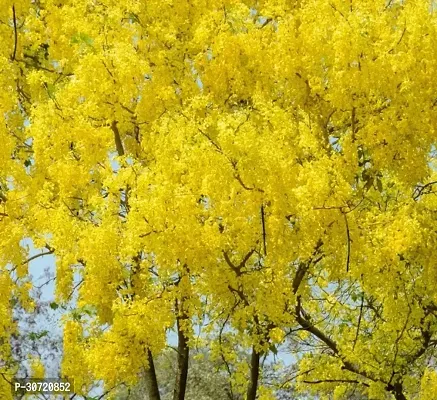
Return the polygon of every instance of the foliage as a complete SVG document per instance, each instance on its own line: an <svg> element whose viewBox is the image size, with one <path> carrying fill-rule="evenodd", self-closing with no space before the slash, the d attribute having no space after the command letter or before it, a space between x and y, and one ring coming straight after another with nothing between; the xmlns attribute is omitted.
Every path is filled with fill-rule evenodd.
<svg viewBox="0 0 437 400"><path fill-rule="evenodd" d="M228 390L228 381L226 375L218 370L218 366L211 362L208 358L207 352L198 352L190 359L190 365L186 396L186 400L225 400L229 399L227 392ZM156 368L159 382L161 382L161 396L162 400L168 400L172 398L174 381L176 368L176 352L172 349L164 351L157 359ZM134 400L147 399L147 390L144 381L140 380L139 384L132 388L121 388L115 396L115 400Z"/></svg>
<svg viewBox="0 0 437 400"><path fill-rule="evenodd" d="M3 381L0 385L0 399L10 399L10 385L12 374L18 378L42 377L47 374L52 377L59 376L59 363L61 356L62 339L61 332L56 325L56 320L49 307L49 303L42 297L42 287L53 279L46 269L42 278L45 282L42 286L33 287L30 294L33 303L31 308L25 308L14 296L11 301L13 322L16 327L15 332L11 335L8 345L9 357L0 359L0 365ZM23 398L25 394L13 396L17 399Z"/></svg>
<svg viewBox="0 0 437 400"><path fill-rule="evenodd" d="M299 370L290 385L299 392L340 399L355 395L378 399L432 399L437 380L435 354L437 322L436 273L436 101L437 22L433 3L420 0L394 1L286 0L192 0L188 2L124 0L2 0L0 7L0 158L3 164L0 173L0 359L11 358L10 338L16 330L9 301L14 297L31 309L26 252L21 239L30 238L35 246L56 255L56 304L67 302L77 291L78 309L65 316L63 374L74 377L80 395L100 379L108 392L119 385L134 386L141 371L152 371L152 360L166 348L168 329L175 329L178 336L178 357L174 400L183 400L190 348L207 345L211 360L221 360L233 395L266 400L274 398L274 386L264 383L261 359L281 346L292 345ZM13 372L2 363L0 372L10 376Z"/></svg>

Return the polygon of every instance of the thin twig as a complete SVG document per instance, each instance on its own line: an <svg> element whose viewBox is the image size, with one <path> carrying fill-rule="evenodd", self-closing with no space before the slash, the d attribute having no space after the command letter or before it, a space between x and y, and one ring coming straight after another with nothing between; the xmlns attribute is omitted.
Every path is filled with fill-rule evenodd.
<svg viewBox="0 0 437 400"><path fill-rule="evenodd" d="M59 76L68 77L74 76L74 73L65 73L53 70L45 67L39 64L38 65L34 64L32 64L24 60L15 58L16 61L24 63L28 68L33 68L37 70L42 70L51 73L58 74Z"/></svg>
<svg viewBox="0 0 437 400"><path fill-rule="evenodd" d="M388 52L390 54L392 54L393 53L395 48L400 44L406 32L406 27L407 29L406 22L405 20L404 28L400 37L398 41Z"/></svg>
<svg viewBox="0 0 437 400"><path fill-rule="evenodd" d="M355 112L356 110L354 106L352 109L351 117L352 119L352 128L351 126L352 132L352 142L355 142L356 123L355 118Z"/></svg>
<svg viewBox="0 0 437 400"><path fill-rule="evenodd" d="M13 61L15 61L18 43L17 25L16 18L16 14L15 7L13 4L12 8L13 16L14 35L14 48L13 53L11 59Z"/></svg>
<svg viewBox="0 0 437 400"><path fill-rule="evenodd" d="M434 182L430 182L424 185L417 185L413 193L413 199L416 200L421 196L424 194L428 194L433 192L430 191L424 193L425 189L427 189L431 187L432 185L437 184L437 181L432 181Z"/></svg>
<svg viewBox="0 0 437 400"><path fill-rule="evenodd" d="M42 284L38 286L34 286L34 288L39 289L40 289L45 286L49 284L51 282L56 280L56 277L54 277L47 280L47 281Z"/></svg>
<svg viewBox="0 0 437 400"><path fill-rule="evenodd" d="M261 217L262 225L263 237L264 255L267 256L266 243L266 235L265 218L264 210L264 206L262 203L261 208Z"/></svg>
<svg viewBox="0 0 437 400"><path fill-rule="evenodd" d="M385 12L392 4L393 0L389 0L389 1L385 7L384 10Z"/></svg>
<svg viewBox="0 0 437 400"><path fill-rule="evenodd" d="M352 383L364 385L364 386L369 387L369 384L366 383L361 381L356 380L340 379L325 379L327 380L308 381L305 380L301 382L303 382L309 384L331 383Z"/></svg>
<svg viewBox="0 0 437 400"><path fill-rule="evenodd" d="M84 280L83 279L81 280L75 285L67 298L67 301L69 301L72 297L76 289L84 283Z"/></svg>
<svg viewBox="0 0 437 400"><path fill-rule="evenodd" d="M343 213L342 211L343 216L344 216L346 228L347 238L347 257L346 268L346 272L349 272L350 259L351 247L351 243L350 232L347 218L346 213Z"/></svg>
<svg viewBox="0 0 437 400"><path fill-rule="evenodd" d="M362 293L361 298L360 314L359 315L357 327L356 333L353 345L353 351L357 342L360 328L362 317L364 302L364 293Z"/></svg>
<svg viewBox="0 0 437 400"><path fill-rule="evenodd" d="M265 22L261 24L260 29L264 28L264 27L270 23L273 19L272 18L268 18L264 21Z"/></svg>
<svg viewBox="0 0 437 400"><path fill-rule="evenodd" d="M51 249L50 251L38 254L35 255L31 257L24 262L23 261L23 265L28 263L40 257L42 257L48 255L53 254L53 252Z"/></svg>

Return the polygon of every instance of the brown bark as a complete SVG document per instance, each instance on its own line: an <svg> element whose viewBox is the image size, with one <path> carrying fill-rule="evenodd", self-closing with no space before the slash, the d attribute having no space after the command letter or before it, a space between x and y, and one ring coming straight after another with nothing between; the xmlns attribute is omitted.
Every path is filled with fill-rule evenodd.
<svg viewBox="0 0 437 400"><path fill-rule="evenodd" d="M394 395L396 400L407 400L406 396L403 393L403 386L401 382L398 382L393 385L388 385L387 389Z"/></svg>
<svg viewBox="0 0 437 400"><path fill-rule="evenodd" d="M111 125L111 128L114 134L114 136L117 152L119 156L123 156L125 154L124 149L121 138L119 130L118 131L117 121L113 121Z"/></svg>
<svg viewBox="0 0 437 400"><path fill-rule="evenodd" d="M250 369L250 379L248 388L247 393L246 400L255 400L256 398L258 386L259 377L260 361L260 353L255 350L255 348L252 348L251 362Z"/></svg>
<svg viewBox="0 0 437 400"><path fill-rule="evenodd" d="M160 396L156 374L153 358L151 351L149 349L148 354L148 358L149 368L145 372L144 378L145 380L148 397L149 400L160 400Z"/></svg>
<svg viewBox="0 0 437 400"><path fill-rule="evenodd" d="M182 324L189 319L188 318L187 314L183 311L182 307L178 308L178 301L176 304L176 310L178 314L177 320L178 342L177 370L173 398L173 400L184 400L185 396L187 382L189 359L189 349L187 339L183 330Z"/></svg>

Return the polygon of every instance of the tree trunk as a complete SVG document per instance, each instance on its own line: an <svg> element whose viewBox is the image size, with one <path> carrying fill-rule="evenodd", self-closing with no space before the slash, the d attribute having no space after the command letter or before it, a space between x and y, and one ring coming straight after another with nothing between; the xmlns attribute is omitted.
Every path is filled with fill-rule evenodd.
<svg viewBox="0 0 437 400"><path fill-rule="evenodd" d="M390 390L394 395L396 400L407 400L406 396L403 393L403 386L401 382L398 382L396 383L389 388L392 390Z"/></svg>
<svg viewBox="0 0 437 400"><path fill-rule="evenodd" d="M257 393L259 376L260 358L260 354L252 347L251 361L250 372L250 379L247 394L246 400L255 400Z"/></svg>
<svg viewBox="0 0 437 400"><path fill-rule="evenodd" d="M401 392L399 393L395 393L395 399L398 400L407 400L407 399L403 393Z"/></svg>
<svg viewBox="0 0 437 400"><path fill-rule="evenodd" d="M145 376L144 376L148 397L149 400L160 400L160 395L158 385L155 368L152 354L150 350L148 350L148 358L149 368L145 372Z"/></svg>
<svg viewBox="0 0 437 400"><path fill-rule="evenodd" d="M184 307L178 307L178 303L176 303L176 309L178 314L177 319L178 342L177 371L175 384L174 391L173 400L184 400L185 396L187 381L188 372L189 356L189 349L186 337L181 326L184 321L188 320L188 317L182 308Z"/></svg>

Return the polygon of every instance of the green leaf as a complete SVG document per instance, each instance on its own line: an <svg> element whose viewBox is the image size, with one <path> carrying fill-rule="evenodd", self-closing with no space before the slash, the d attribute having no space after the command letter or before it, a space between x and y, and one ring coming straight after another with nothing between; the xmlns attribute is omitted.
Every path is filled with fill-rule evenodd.
<svg viewBox="0 0 437 400"><path fill-rule="evenodd" d="M135 13L132 12L128 14L128 17L131 23L138 22L136 23L140 23L139 18Z"/></svg>
<svg viewBox="0 0 437 400"><path fill-rule="evenodd" d="M53 97L55 93L55 85L49 83L46 85L46 89L48 93L49 97Z"/></svg>
<svg viewBox="0 0 437 400"><path fill-rule="evenodd" d="M366 183L364 187L364 190L367 191L373 186L373 182L374 180L373 176L371 176L367 178Z"/></svg>
<svg viewBox="0 0 437 400"><path fill-rule="evenodd" d="M377 179L376 181L377 187L379 192L381 193L383 189L382 183L380 179Z"/></svg>
<svg viewBox="0 0 437 400"><path fill-rule="evenodd" d="M72 312L72 316L73 320L77 321L81 321L82 316L80 312L80 311L75 310L73 311Z"/></svg>
<svg viewBox="0 0 437 400"><path fill-rule="evenodd" d="M93 44L93 40L91 37L84 33L80 33L80 32L71 37L70 43L73 44L84 44L90 46L94 45Z"/></svg>
<svg viewBox="0 0 437 400"><path fill-rule="evenodd" d="M54 310L58 309L59 307L59 305L55 302L51 302L50 304L50 308Z"/></svg>
<svg viewBox="0 0 437 400"><path fill-rule="evenodd" d="M269 348L272 353L276 355L278 354L278 353L277 349L275 345L271 344Z"/></svg>
<svg viewBox="0 0 437 400"><path fill-rule="evenodd" d="M94 315L94 311L92 307L90 306L86 306L82 308L83 313L84 313L90 316Z"/></svg>
<svg viewBox="0 0 437 400"><path fill-rule="evenodd" d="M44 331L36 332L30 332L28 336L29 336L29 339L33 340L37 340L42 338L46 336L47 336L48 332L47 330L42 330Z"/></svg>
<svg viewBox="0 0 437 400"><path fill-rule="evenodd" d="M44 330L40 332L37 335L38 339L39 339L48 335L48 331L46 330Z"/></svg>

